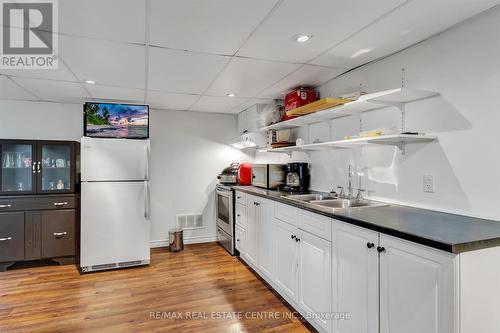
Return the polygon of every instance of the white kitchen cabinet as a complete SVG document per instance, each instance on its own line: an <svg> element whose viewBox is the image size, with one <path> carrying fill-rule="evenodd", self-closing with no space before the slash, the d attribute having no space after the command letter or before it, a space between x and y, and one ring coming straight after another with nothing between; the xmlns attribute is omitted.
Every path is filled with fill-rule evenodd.
<svg viewBox="0 0 500 333"><path fill-rule="evenodd" d="M385 235L380 234L380 246L382 250L380 254L380 333L395 333L399 332L412 333L455 333L454 312L455 308L454 295L454 255L446 253Z"/></svg>
<svg viewBox="0 0 500 333"><path fill-rule="evenodd" d="M378 297L379 284L378 273L378 232L336 221L333 227L333 248L334 258L332 283L336 302L336 311L349 314L351 319L334 321L334 333L378 333L379 312Z"/></svg>
<svg viewBox="0 0 500 333"><path fill-rule="evenodd" d="M248 132L247 114L246 109L238 114L238 130L239 136Z"/></svg>
<svg viewBox="0 0 500 333"><path fill-rule="evenodd" d="M271 283L274 279L275 265L275 253L274 255L275 247L274 245L275 241L275 225L273 222L273 217L274 203L269 200L259 198L257 208L258 220L257 229L257 266L264 275L267 281Z"/></svg>
<svg viewBox="0 0 500 333"><path fill-rule="evenodd" d="M297 239L297 243L299 247L298 252L298 304L307 314L312 316L312 319L328 332L331 330L332 320L328 317L332 312L332 301L333 297L331 280L332 276L332 247L331 242L306 232L300 232Z"/></svg>
<svg viewBox="0 0 500 333"><path fill-rule="evenodd" d="M257 237L258 225L260 216L259 211L259 206L260 204L257 196L247 195L246 220L246 230L245 247L246 249L245 254L247 258L253 265L257 266Z"/></svg>
<svg viewBox="0 0 500 333"><path fill-rule="evenodd" d="M246 208L246 204L244 205L237 203L236 202L235 209L235 224L243 228L244 229L246 229L246 221L247 217Z"/></svg>
<svg viewBox="0 0 500 333"><path fill-rule="evenodd" d="M248 108L238 114L238 131L240 135L247 133L251 133L259 131L258 124L258 118L262 110L267 106L264 104L256 104Z"/></svg>
<svg viewBox="0 0 500 333"><path fill-rule="evenodd" d="M246 250L245 243L246 231L241 226L237 225L235 227L235 246L236 248L239 252L244 254Z"/></svg>
<svg viewBox="0 0 500 333"><path fill-rule="evenodd" d="M275 242L276 250L275 254L276 260L275 283L281 294L286 298L293 301L298 301L297 290L298 249L296 238L300 230L289 224L275 219L276 230L275 228Z"/></svg>

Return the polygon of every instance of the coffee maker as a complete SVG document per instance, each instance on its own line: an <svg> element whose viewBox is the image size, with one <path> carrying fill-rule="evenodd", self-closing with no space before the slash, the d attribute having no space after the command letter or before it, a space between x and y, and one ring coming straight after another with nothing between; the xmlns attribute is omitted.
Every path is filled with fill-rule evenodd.
<svg viewBox="0 0 500 333"><path fill-rule="evenodd" d="M288 163L287 167L286 186L284 187L284 191L289 192L303 192L308 191L310 178L309 171L309 163L296 162L294 163Z"/></svg>

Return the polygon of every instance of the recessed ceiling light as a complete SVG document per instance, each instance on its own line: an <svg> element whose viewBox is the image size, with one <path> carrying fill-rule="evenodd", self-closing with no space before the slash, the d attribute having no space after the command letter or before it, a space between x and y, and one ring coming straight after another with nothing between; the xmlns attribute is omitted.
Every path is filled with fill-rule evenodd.
<svg viewBox="0 0 500 333"><path fill-rule="evenodd" d="M92 80L84 80L85 83L90 84L95 84L96 82Z"/></svg>
<svg viewBox="0 0 500 333"><path fill-rule="evenodd" d="M235 97L235 94L233 93L228 93L227 96L230 97Z"/></svg>
<svg viewBox="0 0 500 333"><path fill-rule="evenodd" d="M301 43L307 42L312 36L313 35L305 34L298 34L293 37L296 42Z"/></svg>
<svg viewBox="0 0 500 333"><path fill-rule="evenodd" d="M366 49L361 49L356 52L349 57L351 58L355 58L360 56L361 55L371 52L374 49L372 48L368 48Z"/></svg>

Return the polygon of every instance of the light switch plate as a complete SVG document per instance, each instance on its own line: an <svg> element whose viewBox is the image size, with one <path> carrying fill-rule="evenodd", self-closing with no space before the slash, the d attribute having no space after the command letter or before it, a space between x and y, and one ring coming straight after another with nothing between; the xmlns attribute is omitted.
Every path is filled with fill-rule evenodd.
<svg viewBox="0 0 500 333"><path fill-rule="evenodd" d="M434 177L431 175L424 175L423 178L423 191L427 193L433 193L435 192L434 185Z"/></svg>

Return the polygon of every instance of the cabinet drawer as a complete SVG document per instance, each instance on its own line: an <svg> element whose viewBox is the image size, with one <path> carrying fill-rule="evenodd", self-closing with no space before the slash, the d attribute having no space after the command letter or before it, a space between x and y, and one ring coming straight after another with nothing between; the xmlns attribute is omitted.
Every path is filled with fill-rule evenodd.
<svg viewBox="0 0 500 333"><path fill-rule="evenodd" d="M75 228L76 210L61 210L59 211L46 211L42 212L41 229L42 227L42 257L47 258L70 256L75 255Z"/></svg>
<svg viewBox="0 0 500 333"><path fill-rule="evenodd" d="M276 202L275 201L275 205L274 214L275 218L293 225L297 226L298 209L292 206Z"/></svg>
<svg viewBox="0 0 500 333"><path fill-rule="evenodd" d="M19 197L13 198L0 198L0 212L5 211L35 210L56 209L72 209L77 207L77 201L75 196L50 196L46 197L42 196L36 196L38 197L20 198Z"/></svg>
<svg viewBox="0 0 500 333"><path fill-rule="evenodd" d="M331 236L332 228L332 223L333 223L332 219L321 215L305 211L300 211L300 221L299 228L309 232L324 239L331 241L332 235Z"/></svg>
<svg viewBox="0 0 500 333"><path fill-rule="evenodd" d="M237 226L240 226L245 229L247 225L246 211L247 207L238 203L237 202L235 209L235 222Z"/></svg>
<svg viewBox="0 0 500 333"><path fill-rule="evenodd" d="M246 205L247 196L246 193L240 192L241 191L236 191L236 203L243 205Z"/></svg>
<svg viewBox="0 0 500 333"><path fill-rule="evenodd" d="M24 260L24 213L20 212L13 213L0 213L0 262Z"/></svg>

